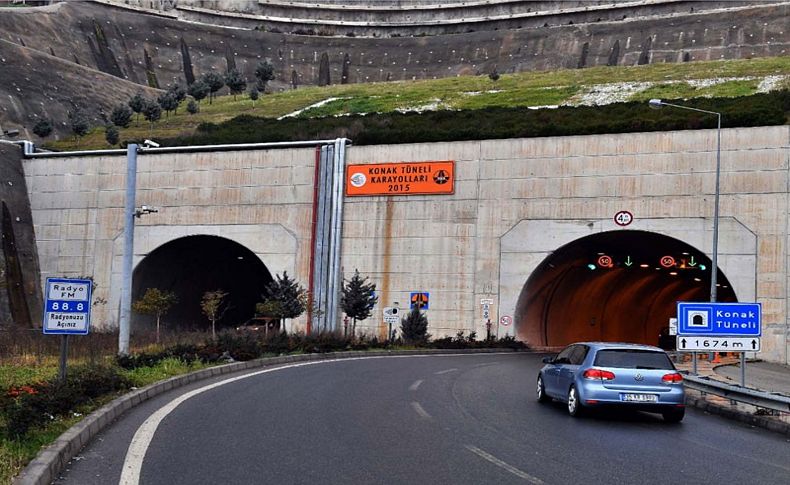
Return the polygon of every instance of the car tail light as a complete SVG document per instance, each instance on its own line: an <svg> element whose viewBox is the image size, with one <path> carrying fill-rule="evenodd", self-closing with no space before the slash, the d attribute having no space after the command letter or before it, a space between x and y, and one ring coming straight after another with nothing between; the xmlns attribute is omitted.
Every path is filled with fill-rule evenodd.
<svg viewBox="0 0 790 485"><path fill-rule="evenodd" d="M583 376L585 379L596 380L594 379L607 380L612 380L615 378L615 374L609 371L598 369L592 368L584 371Z"/></svg>
<svg viewBox="0 0 790 485"><path fill-rule="evenodd" d="M666 374L662 377L662 381L666 383L676 384L680 383L684 380L683 379L682 375L678 373L669 373L671 374Z"/></svg>

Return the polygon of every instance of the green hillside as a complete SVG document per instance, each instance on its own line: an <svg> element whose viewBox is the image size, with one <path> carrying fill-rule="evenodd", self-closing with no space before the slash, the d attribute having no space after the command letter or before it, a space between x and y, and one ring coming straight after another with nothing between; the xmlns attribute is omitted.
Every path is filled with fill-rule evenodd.
<svg viewBox="0 0 790 485"><path fill-rule="evenodd" d="M487 76L468 76L425 81L378 83L308 87L266 94L253 104L247 94L218 96L211 105L204 99L197 114L188 114L183 102L177 113L161 119L152 126L142 119L120 133L120 141L150 138L177 143L182 139L197 140L192 136L224 122L241 115L269 119L266 126L273 126L273 120L283 118L283 130L289 125L288 118L306 119L360 115L478 110L497 108L530 108L541 111L562 106L599 106L628 102L642 102L655 97L664 99L735 98L788 88L790 84L790 57L700 62L680 64L661 64L627 67L609 67L502 75L496 81ZM108 148L103 128L97 128L77 143L72 139L47 144L54 149ZM331 125L343 124L343 120L334 120Z"/></svg>

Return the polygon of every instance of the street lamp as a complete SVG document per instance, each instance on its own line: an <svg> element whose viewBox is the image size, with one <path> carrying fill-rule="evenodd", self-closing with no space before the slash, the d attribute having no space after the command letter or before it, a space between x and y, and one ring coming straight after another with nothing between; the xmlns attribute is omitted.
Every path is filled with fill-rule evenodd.
<svg viewBox="0 0 790 485"><path fill-rule="evenodd" d="M719 209L720 187L720 169L721 139L721 113L717 112L663 102L661 99L650 99L649 104L650 108L659 109L666 106L709 114L717 115L717 137L716 160L715 192L714 209L713 236L712 259L710 294L710 302L717 302L718 243ZM692 362L693 366L692 373L697 375L697 355L694 351ZM742 354L742 363L741 368L744 369L743 356L746 354Z"/></svg>
<svg viewBox="0 0 790 485"><path fill-rule="evenodd" d="M720 182L720 177L721 165L720 161L721 149L721 113L685 106L667 103L659 99L650 99L649 104L650 108L659 109L664 106L668 106L676 108L717 115L717 137L716 160L715 192L714 211L711 279L710 294L710 302L717 302L718 245Z"/></svg>

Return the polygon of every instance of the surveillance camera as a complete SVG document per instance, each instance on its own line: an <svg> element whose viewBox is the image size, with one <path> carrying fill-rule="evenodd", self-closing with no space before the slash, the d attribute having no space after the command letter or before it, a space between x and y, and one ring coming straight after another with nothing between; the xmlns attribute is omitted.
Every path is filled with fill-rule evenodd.
<svg viewBox="0 0 790 485"><path fill-rule="evenodd" d="M144 141L144 145L147 147L152 147L156 148L160 147L160 145L152 140L147 139L145 140Z"/></svg>

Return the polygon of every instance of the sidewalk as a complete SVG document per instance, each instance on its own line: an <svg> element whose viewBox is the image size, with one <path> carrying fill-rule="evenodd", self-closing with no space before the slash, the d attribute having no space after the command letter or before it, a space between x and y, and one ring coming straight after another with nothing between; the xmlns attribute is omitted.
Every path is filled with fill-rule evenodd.
<svg viewBox="0 0 790 485"><path fill-rule="evenodd" d="M761 427L790 435L790 413L773 411L759 408L747 404L737 403L728 399L687 388L687 405L703 409L707 412L720 415L747 423L753 426ZM790 397L790 366L760 361L746 361L746 387L763 391L779 393ZM697 374L702 377L706 377L734 385L740 385L741 379L740 358L734 355L719 357L720 362L712 363L707 359L708 353L698 353ZM692 369L691 355L674 354L676 367L681 371L690 373Z"/></svg>

